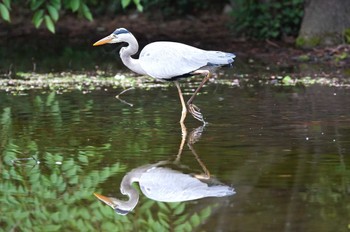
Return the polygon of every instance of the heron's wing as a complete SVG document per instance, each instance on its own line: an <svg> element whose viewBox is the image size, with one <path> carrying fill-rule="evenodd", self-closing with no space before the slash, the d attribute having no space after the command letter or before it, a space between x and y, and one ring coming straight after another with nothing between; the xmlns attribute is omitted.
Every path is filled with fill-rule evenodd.
<svg viewBox="0 0 350 232"><path fill-rule="evenodd" d="M188 174L184 174L177 171L166 168L155 168L144 173L139 181L141 190L147 197L158 201L167 202L179 202L203 198L206 197L218 197L227 196L231 195L235 193L231 187L223 185L209 186L192 176Z"/></svg>
<svg viewBox="0 0 350 232"><path fill-rule="evenodd" d="M233 62L234 54L212 51L207 51L183 44L174 42L155 42L148 45L141 51L139 61L142 67L149 76L161 79L170 79L177 76L188 74L203 67L211 64L215 64L219 65L228 64Z"/></svg>

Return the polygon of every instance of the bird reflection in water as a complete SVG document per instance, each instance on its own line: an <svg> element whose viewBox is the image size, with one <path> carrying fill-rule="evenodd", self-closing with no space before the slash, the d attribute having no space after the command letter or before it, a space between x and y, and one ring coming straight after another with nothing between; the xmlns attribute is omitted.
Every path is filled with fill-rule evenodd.
<svg viewBox="0 0 350 232"><path fill-rule="evenodd" d="M127 173L122 180L120 190L123 195L126 195L130 198L126 201L94 193L97 198L114 209L117 214L125 215L132 211L136 206L139 200L139 192L131 185L135 182L138 182L141 190L144 195L153 200L163 202L180 202L187 201L209 197L223 197L235 194L234 188L223 184L211 177L209 171L201 160L192 146L200 137L203 131L204 126L199 127L191 132L187 139L187 130L184 124L181 124L182 128L182 138L178 153L174 161L162 161L152 164L148 164L134 169ZM185 174L174 167L181 168L180 158L186 141L189 148L202 168L204 173L202 174Z"/></svg>

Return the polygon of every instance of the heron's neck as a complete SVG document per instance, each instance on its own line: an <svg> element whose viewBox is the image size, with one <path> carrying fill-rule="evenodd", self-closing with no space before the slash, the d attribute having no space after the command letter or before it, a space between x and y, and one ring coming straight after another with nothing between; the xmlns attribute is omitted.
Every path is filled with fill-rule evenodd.
<svg viewBox="0 0 350 232"><path fill-rule="evenodd" d="M117 208L120 208L124 210L131 211L135 208L139 200L139 195L138 191L134 188L132 186L133 182L138 181L139 178L136 177L131 174L133 173L128 173L122 180L120 189L122 193L123 194L128 196L130 198L126 201L118 200L118 203L119 207Z"/></svg>
<svg viewBox="0 0 350 232"><path fill-rule="evenodd" d="M138 59L135 59L131 57L132 55L136 54L139 48L138 42L137 41L135 37L131 35L126 42L128 45L127 47L123 47L120 51L120 56L124 65L128 67L131 70L139 74L146 75L145 71L142 68L140 64Z"/></svg>

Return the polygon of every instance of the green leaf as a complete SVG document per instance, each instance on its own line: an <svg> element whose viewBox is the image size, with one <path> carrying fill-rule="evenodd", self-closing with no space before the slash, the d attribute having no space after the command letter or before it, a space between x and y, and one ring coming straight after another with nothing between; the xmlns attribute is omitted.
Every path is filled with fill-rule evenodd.
<svg viewBox="0 0 350 232"><path fill-rule="evenodd" d="M143 10L143 6L141 4L141 0L133 0L133 1L136 6L138 11L142 12Z"/></svg>
<svg viewBox="0 0 350 232"><path fill-rule="evenodd" d="M38 9L45 1L46 0L34 0L36 1L32 0L31 3L31 10L34 11Z"/></svg>
<svg viewBox="0 0 350 232"><path fill-rule="evenodd" d="M61 0L51 0L50 3L56 10L60 10L61 8Z"/></svg>
<svg viewBox="0 0 350 232"><path fill-rule="evenodd" d="M176 209L175 209L174 213L175 215L179 215L183 213L185 209L185 205L186 204L182 203L181 204L180 203Z"/></svg>
<svg viewBox="0 0 350 232"><path fill-rule="evenodd" d="M70 3L70 7L72 10L74 12L78 10L80 6L80 2L82 1L78 0L71 0Z"/></svg>
<svg viewBox="0 0 350 232"><path fill-rule="evenodd" d="M182 202L170 202L172 203L168 203L168 204L172 210L176 209L181 203Z"/></svg>
<svg viewBox="0 0 350 232"><path fill-rule="evenodd" d="M58 177L56 173L53 173L52 175L51 173L50 180L52 184L57 183Z"/></svg>
<svg viewBox="0 0 350 232"><path fill-rule="evenodd" d="M169 206L165 203L163 202L157 202L158 205L160 209L161 209L166 212L170 212Z"/></svg>
<svg viewBox="0 0 350 232"><path fill-rule="evenodd" d="M78 155L78 159L81 163L85 164L89 164L87 163L89 162L87 156L80 154Z"/></svg>
<svg viewBox="0 0 350 232"><path fill-rule="evenodd" d="M199 215L202 219L205 219L209 217L211 213L211 207L208 206L208 207L201 211Z"/></svg>
<svg viewBox="0 0 350 232"><path fill-rule="evenodd" d="M86 208L80 208L79 214L80 212L81 217L87 220L91 217L91 214L89 212Z"/></svg>
<svg viewBox="0 0 350 232"><path fill-rule="evenodd" d="M289 76L285 76L282 80L283 85L287 85L286 86L294 84L293 83L293 79Z"/></svg>
<svg viewBox="0 0 350 232"><path fill-rule="evenodd" d="M179 217L178 217L176 221L174 221L174 225L181 225L187 221L188 216L189 215L185 214L183 215Z"/></svg>
<svg viewBox="0 0 350 232"><path fill-rule="evenodd" d="M36 11L34 15L32 20L34 25L35 25L36 28L38 28L41 24L43 20L44 10L41 9L41 10Z"/></svg>
<svg viewBox="0 0 350 232"><path fill-rule="evenodd" d="M130 4L131 0L121 0L121 4L123 8L125 8Z"/></svg>
<svg viewBox="0 0 350 232"><path fill-rule="evenodd" d="M4 0L2 1L3 3L7 8L8 9L10 10L11 8L10 3L11 5L11 0Z"/></svg>
<svg viewBox="0 0 350 232"><path fill-rule="evenodd" d="M52 225L45 225L45 230L48 231L59 231L61 227L61 225L56 225L50 224Z"/></svg>
<svg viewBox="0 0 350 232"><path fill-rule="evenodd" d="M53 22L49 16L47 15L45 15L45 23L47 28L50 32L55 33L55 27Z"/></svg>
<svg viewBox="0 0 350 232"><path fill-rule="evenodd" d="M6 21L10 22L10 15L8 9L4 4L0 3L0 13L3 19Z"/></svg>
<svg viewBox="0 0 350 232"><path fill-rule="evenodd" d="M53 103L55 99L56 93L53 91L48 95L46 103L46 106L51 106Z"/></svg>
<svg viewBox="0 0 350 232"><path fill-rule="evenodd" d="M78 176L71 176L68 182L70 184L76 184L80 181L79 180Z"/></svg>
<svg viewBox="0 0 350 232"><path fill-rule="evenodd" d="M64 172L69 170L73 168L75 164L74 165L74 160L70 158L71 159L66 159L68 160L63 161L61 168Z"/></svg>
<svg viewBox="0 0 350 232"><path fill-rule="evenodd" d="M72 168L66 171L66 175L67 177L71 177L77 174L77 168L78 167L74 166Z"/></svg>
<svg viewBox="0 0 350 232"><path fill-rule="evenodd" d="M57 9L51 5L47 5L47 9L51 17L54 21L57 21L59 17L59 13Z"/></svg>
<svg viewBox="0 0 350 232"><path fill-rule="evenodd" d="M5 125L9 124L9 123L11 120L11 108L9 107L7 107L3 109L3 114L2 114L0 123L3 125Z"/></svg>
<svg viewBox="0 0 350 232"><path fill-rule="evenodd" d="M34 172L36 173L32 173L30 176L30 179L29 179L31 183L35 183L39 181L40 175L40 173L38 172Z"/></svg>
<svg viewBox="0 0 350 232"><path fill-rule="evenodd" d="M166 215L169 215L162 212L158 212L158 214L157 215L159 220L163 226L168 228L169 226L169 220L170 222L169 216Z"/></svg>
<svg viewBox="0 0 350 232"><path fill-rule="evenodd" d="M85 188L90 188L92 185L93 187L91 179L88 177L87 177L85 178L84 179L81 184L81 186L83 186Z"/></svg>
<svg viewBox="0 0 350 232"><path fill-rule="evenodd" d="M94 20L93 19L92 15L90 10L86 4L83 4L82 7L82 13L84 17L90 21Z"/></svg>
<svg viewBox="0 0 350 232"><path fill-rule="evenodd" d="M193 228L192 228L190 223L189 222L185 222L185 223L179 225L175 227L174 231L178 232L187 231L193 231Z"/></svg>
<svg viewBox="0 0 350 232"><path fill-rule="evenodd" d="M201 220L197 213L195 213L190 219L190 221L193 226L193 227L197 227L201 222Z"/></svg>

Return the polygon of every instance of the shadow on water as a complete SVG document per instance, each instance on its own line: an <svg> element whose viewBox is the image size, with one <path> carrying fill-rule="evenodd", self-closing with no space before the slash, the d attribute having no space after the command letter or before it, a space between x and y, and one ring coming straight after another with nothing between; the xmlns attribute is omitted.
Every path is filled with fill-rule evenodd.
<svg viewBox="0 0 350 232"><path fill-rule="evenodd" d="M148 230L153 231L177 229L181 231L347 231L349 226L349 216L350 161L348 155L350 148L350 91L346 88L324 87L315 85L310 87L243 87L208 84L196 101L209 123L200 139L200 130L193 130L199 122L188 119L189 136L179 152L179 142L182 131L178 124L180 109L176 88L135 89L122 98L134 106L130 107L114 98L121 90L92 91L89 95L74 91L62 94L28 91L26 95L15 96L0 91L0 170L0 214L0 226L6 231L140 231ZM169 167L184 174L205 173L200 161L221 182L233 187L236 193L233 197L207 198L184 202L167 203L155 201L140 193L138 206L126 216L116 215L113 210L96 200L93 193L98 192L124 198L116 189L126 173L148 164L155 164L154 169ZM181 162L169 162L172 155L175 161L177 153L181 154ZM168 160L170 165L161 165ZM200 160L195 157L200 154Z"/></svg>

